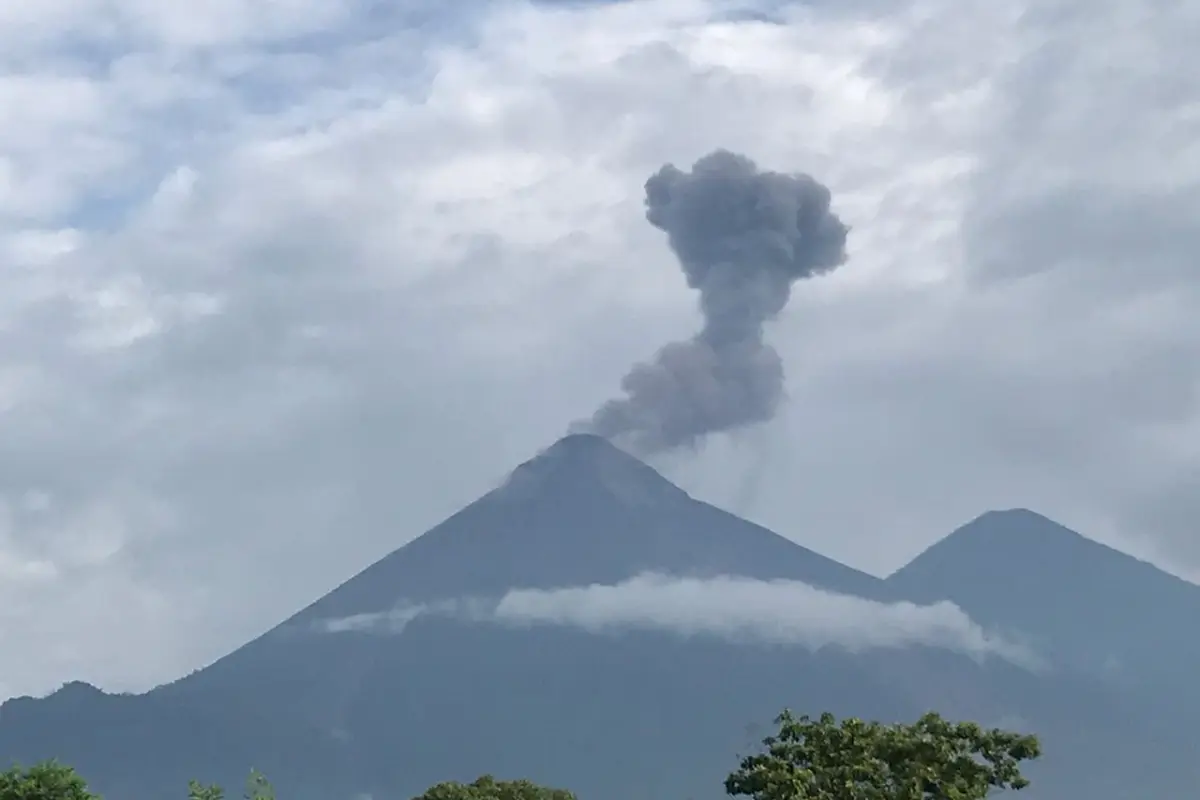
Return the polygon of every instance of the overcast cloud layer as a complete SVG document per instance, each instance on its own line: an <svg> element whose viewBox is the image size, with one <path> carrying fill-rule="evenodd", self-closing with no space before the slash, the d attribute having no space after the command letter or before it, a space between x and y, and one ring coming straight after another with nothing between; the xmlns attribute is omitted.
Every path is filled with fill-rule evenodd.
<svg viewBox="0 0 1200 800"><path fill-rule="evenodd" d="M641 184L664 163L688 164L719 146L750 155L763 169L810 173L831 189L835 213L852 227L845 266L797 286L787 310L766 333L785 364L788 398L772 425L660 464L689 490L856 566L885 573L947 530L989 508L1027 506L1188 576L1200 575L1200 275L1200 53L1200 4L1159 0L1063 1L914 0L772 5L771 14L732 13L724 0L643 0L609 5L406 2L214 0L46 0L0 5L0 653L0 695L44 691L74 677L125 690L172 678L249 638L458 508L608 398L630 364L698 329L698 313L663 237L643 220Z"/></svg>
<svg viewBox="0 0 1200 800"><path fill-rule="evenodd" d="M554 589L513 589L498 600L464 599L421 605L401 605L392 610L321 621L316 627L321 633L374 633L400 636L409 623L423 616L439 616L486 624L572 627L598 634L631 631L665 631L685 637L708 636L735 642L767 643L800 646L812 651L834 645L853 652L920 645L952 650L980 659L993 655L1032 669L1042 665L1035 653L1016 643L985 631L954 603L944 602L924 606L906 602L889 604L818 589L802 582L786 580L767 581L737 576L701 578L645 573L613 585L596 584Z"/></svg>

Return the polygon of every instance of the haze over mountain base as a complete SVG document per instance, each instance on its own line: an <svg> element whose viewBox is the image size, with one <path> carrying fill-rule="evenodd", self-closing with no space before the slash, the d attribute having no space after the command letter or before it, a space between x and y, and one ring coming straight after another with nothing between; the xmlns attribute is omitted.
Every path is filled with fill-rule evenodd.
<svg viewBox="0 0 1200 800"><path fill-rule="evenodd" d="M737 755L753 749L780 709L908 721L927 710L1040 734L1047 755L1030 770L1032 798L1142 798L1191 792L1200 776L1193 757L1200 700L1192 679L1200 665L1200 644L1181 634L1200 612L1200 589L1025 511L991 512L968 524L884 581L859 572L689 496L642 463L595 436L573 434L515 470L506 483L255 640L205 669L140 696L115 696L75 683L44 699L17 699L0 706L0 759L26 762L52 756L77 766L97 791L122 800L160 800L195 778L238 786L251 766L268 774L283 797L408 797L436 782L488 773L570 787L584 798L717 797Z"/></svg>

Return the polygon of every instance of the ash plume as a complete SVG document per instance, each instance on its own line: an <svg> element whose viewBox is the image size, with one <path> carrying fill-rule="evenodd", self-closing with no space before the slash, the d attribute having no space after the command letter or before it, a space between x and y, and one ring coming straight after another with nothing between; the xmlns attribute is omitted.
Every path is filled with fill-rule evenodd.
<svg viewBox="0 0 1200 800"><path fill-rule="evenodd" d="M830 211L831 191L809 175L762 171L747 157L719 149L699 159L688 172L667 163L645 183L646 219L664 232L691 288L698 291L704 327L690 339L665 345L651 360L635 365L621 382L622 396L605 402L589 420L572 427L620 441L645 454L696 445L706 435L767 421L775 415L785 392L783 366L777 351L764 341L764 325L784 310L794 282L827 272L844 263L848 228Z"/></svg>

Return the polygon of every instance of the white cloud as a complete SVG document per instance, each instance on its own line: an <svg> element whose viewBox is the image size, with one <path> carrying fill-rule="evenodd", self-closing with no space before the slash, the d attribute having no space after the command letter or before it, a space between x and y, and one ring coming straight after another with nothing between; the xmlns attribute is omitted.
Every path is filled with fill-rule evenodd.
<svg viewBox="0 0 1200 800"><path fill-rule="evenodd" d="M407 625L422 616L442 616L474 622L516 626L572 626L595 634L639 630L664 631L686 637L707 636L742 643L766 643L799 646L813 651L832 645L853 652L920 645L951 650L979 659L994 655L1027 667L1041 667L1039 657L1022 646L987 632L949 601L924 606L905 602L885 603L822 590L794 580L765 581L737 576L701 578L645 573L613 585L598 584L552 589L513 589L494 602L470 598L416 606L402 605L393 610L318 621L316 628L327 633L370 632L401 635Z"/></svg>
<svg viewBox="0 0 1200 800"><path fill-rule="evenodd" d="M15 508L30 491L48 495L55 524L18 512L0 544L0 575L41 574L36 592L0 580L0 640L28 656L0 667L10 691L43 691L74 677L139 688L221 655L470 500L611 393L628 365L694 328L696 312L660 237L641 219L640 184L666 160L684 164L717 145L747 152L766 167L808 170L833 188L838 210L853 226L847 267L799 292L772 336L789 364L791 407L775 427L666 465L700 497L738 502L757 520L855 565L885 571L948 529L990 507L1030 506L1185 572L1200 570L1194 527L1200 459L1194 219L1200 209L1195 55L1200 23L1193 7L1119 0L1100 16L1083 0L1004 4L975 0L772 5L777 25L729 15L717 0L640 0L612 5L401 2L374 18L360 2L220 0L186 5L50 0L2 7L0 15L0 381L0 493ZM73 648L50 656L49 629Z"/></svg>

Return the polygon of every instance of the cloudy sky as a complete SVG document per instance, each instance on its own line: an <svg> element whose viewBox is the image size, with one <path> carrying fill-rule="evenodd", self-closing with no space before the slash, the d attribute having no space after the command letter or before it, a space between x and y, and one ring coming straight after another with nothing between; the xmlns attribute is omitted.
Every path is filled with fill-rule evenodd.
<svg viewBox="0 0 1200 800"><path fill-rule="evenodd" d="M632 0L620 3L397 0L45 0L0 4L0 646L0 695L44 691L75 677L116 689L141 689L218 657L471 500L613 393L628 365L696 329L700 315L661 234L643 219L642 183L666 161L685 167L716 146L744 152L767 169L808 171L833 189L835 210L852 226L845 267L803 285L768 335L787 362L789 403L774 424L660 463L686 489L857 567L884 574L950 529L989 508L1026 506L1192 578L1200 573L1200 166L1200 4L1173 0L1042 0L920 0L744 4L723 0Z"/></svg>

